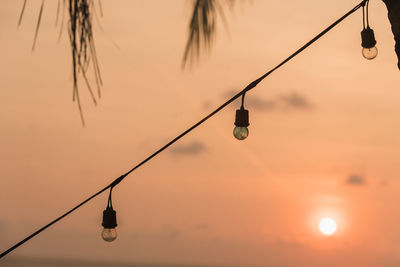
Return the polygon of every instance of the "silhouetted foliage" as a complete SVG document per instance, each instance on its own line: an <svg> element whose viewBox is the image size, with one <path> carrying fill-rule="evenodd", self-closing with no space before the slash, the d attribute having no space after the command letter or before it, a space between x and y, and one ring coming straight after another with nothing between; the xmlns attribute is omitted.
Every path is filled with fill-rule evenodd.
<svg viewBox="0 0 400 267"><path fill-rule="evenodd" d="M189 34L185 49L182 64L184 68L187 62L191 62L191 63L199 58L200 52L202 47L208 51L211 46L213 41L216 33L216 23L218 15L219 14L223 22L227 23L226 22L223 10L223 5L226 4L231 7L234 5L235 0L192 0L192 14L189 25Z"/></svg>
<svg viewBox="0 0 400 267"><path fill-rule="evenodd" d="M60 26L60 37L64 23L64 15L67 10L69 16L68 31L71 46L73 73L73 100L77 102L83 126L85 124L84 119L78 86L78 80L80 75L82 76L90 93L92 99L95 105L97 105L97 99L101 97L100 87L102 86L102 82L93 35L92 27L93 15L97 16L95 5L95 1L102 16L101 0L58 0L56 24L58 23L60 15L62 16ZM225 6L232 7L236 0L191 0L192 14L189 23L189 29L188 36L182 61L183 69L188 63L192 63L198 60L202 50L209 51L215 38L216 32L216 27L218 16L221 18L222 22L226 24L224 12ZM400 70L400 0L383 0L387 6L389 12L388 16L392 25L392 29L396 42L395 50L399 59L398 65ZM93 91L87 77L87 72L91 62L92 63L97 89L97 97ZM45 0L42 0L38 17L32 49L34 50L40 26L41 19L43 12ZM25 11L27 0L24 0L18 24L20 25Z"/></svg>
<svg viewBox="0 0 400 267"><path fill-rule="evenodd" d="M95 105L97 105L97 100L95 99L101 97L101 93L100 89L102 82L93 35L92 26L93 14L96 14L94 0L58 0L56 23L57 25L61 13L60 36L63 29L64 23L63 16L67 12L69 18L68 25L68 32L70 43L72 56L73 80L73 101L76 101L78 106L81 118L82 124L85 125L78 85L79 76L82 76L90 93L92 99ZM93 91L87 77L87 74L90 64L92 65L97 88L97 97ZM45 0L42 0L39 13L32 50L34 50L40 26L41 19L43 12ZM18 24L21 24L26 6L27 0L24 0ZM98 0L99 9L101 13L101 2Z"/></svg>
<svg viewBox="0 0 400 267"><path fill-rule="evenodd" d="M398 66L400 70L400 1L398 0L383 0L385 3L387 7L388 11L388 15L392 28L393 35L396 42L395 46L395 50L398 58Z"/></svg>
<svg viewBox="0 0 400 267"><path fill-rule="evenodd" d="M68 12L69 16L69 23L68 32L70 39L73 67L73 78L74 82L73 89L73 100L77 101L81 116L82 122L84 125L84 120L78 88L78 75L82 74L93 101L97 105L96 99L86 75L88 68L91 62L92 64L97 87L97 95L100 99L101 95L100 87L102 83L99 66L96 53L95 45L93 37L92 25L94 2L93 0L69 0ZM64 6L66 0L62 0Z"/></svg>
<svg viewBox="0 0 400 267"><path fill-rule="evenodd" d="M68 33L70 41L72 57L73 77L73 100L77 102L80 113L82 124L85 125L78 85L79 76L82 76L89 91L95 105L97 105L96 97L88 80L87 73L90 63L92 63L97 89L97 98L101 97L100 87L102 86L102 82L93 35L93 15L97 16L95 5L95 0L58 0L56 22L60 21L60 37L63 30L64 24L64 15L67 10L69 16L68 29ZM216 22L218 13L224 23L226 23L223 10L223 5L233 6L235 0L192 0L192 5L193 11L189 25L189 34L183 58L182 64L183 68L188 61L193 62L198 59L202 47L207 50L210 48L216 32ZM43 12L45 0L42 0L37 22L32 50L34 50L40 26L41 19ZM25 11L27 0L24 0L19 19L18 25L20 25ZM96 0L97 5L102 16L102 11L101 0Z"/></svg>

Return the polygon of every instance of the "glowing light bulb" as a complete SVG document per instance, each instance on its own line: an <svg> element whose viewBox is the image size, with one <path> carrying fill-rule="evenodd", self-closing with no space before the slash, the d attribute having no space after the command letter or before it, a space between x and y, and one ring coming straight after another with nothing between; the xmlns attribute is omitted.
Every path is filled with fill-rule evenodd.
<svg viewBox="0 0 400 267"><path fill-rule="evenodd" d="M247 127L242 127L236 126L233 131L233 133L234 137L238 139L239 140L243 140L247 138L249 133L249 131Z"/></svg>
<svg viewBox="0 0 400 267"><path fill-rule="evenodd" d="M247 138L249 134L249 131L247 127L249 126L249 114L248 110L244 109L243 104L240 109L236 110L235 125L233 132L234 137L239 140L243 140Z"/></svg>
<svg viewBox="0 0 400 267"><path fill-rule="evenodd" d="M114 241L117 237L117 232L115 228L104 228L101 233L101 235L104 241L110 242Z"/></svg>
<svg viewBox="0 0 400 267"><path fill-rule="evenodd" d="M365 59L371 60L375 58L378 54L378 50L376 46L375 46L371 48L363 48L362 50L362 54Z"/></svg>
<svg viewBox="0 0 400 267"><path fill-rule="evenodd" d="M103 220L102 225L104 228L101 233L101 235L104 241L110 242L114 241L117 237L117 232L115 228L116 228L117 224L116 217L116 213L113 209L112 207L108 206L103 212Z"/></svg>
<svg viewBox="0 0 400 267"><path fill-rule="evenodd" d="M375 58L378 54L378 50L376 47L376 42L374 32L368 25L368 27L363 29L361 33L362 41L362 45L363 49L362 50L362 54L365 59L371 60Z"/></svg>

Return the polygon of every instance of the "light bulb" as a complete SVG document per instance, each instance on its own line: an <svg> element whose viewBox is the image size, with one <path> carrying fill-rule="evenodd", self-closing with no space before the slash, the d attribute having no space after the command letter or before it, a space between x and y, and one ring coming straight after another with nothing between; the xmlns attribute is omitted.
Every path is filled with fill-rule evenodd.
<svg viewBox="0 0 400 267"><path fill-rule="evenodd" d="M249 114L248 110L244 109L243 103L241 107L241 108L237 110L236 109L235 123L235 127L233 131L233 136L239 140L243 140L247 138L249 133L249 131L247 127L250 125L249 122Z"/></svg>
<svg viewBox="0 0 400 267"><path fill-rule="evenodd" d="M365 59L371 60L375 58L378 54L378 50L376 46L375 46L371 48L363 48L362 50L362 54Z"/></svg>
<svg viewBox="0 0 400 267"><path fill-rule="evenodd" d="M238 139L239 140L243 140L247 138L249 133L249 131L247 127L242 127L236 126L233 131L233 133L234 137Z"/></svg>
<svg viewBox="0 0 400 267"><path fill-rule="evenodd" d="M117 232L115 228L116 228L117 224L116 218L116 214L115 210L113 210L112 206L107 206L106 210L103 211L103 220L102 225L104 228L101 234L102 237L104 241L110 242L114 241L117 237Z"/></svg>
<svg viewBox="0 0 400 267"><path fill-rule="evenodd" d="M101 235L104 241L110 242L114 241L117 237L117 232L115 228L104 228L102 231Z"/></svg>
<svg viewBox="0 0 400 267"><path fill-rule="evenodd" d="M363 57L366 59L370 60L374 59L377 55L378 54L378 50L376 47L377 42L376 41L374 32L368 25L367 27L363 29L361 33L362 41L361 46L363 47L362 52Z"/></svg>

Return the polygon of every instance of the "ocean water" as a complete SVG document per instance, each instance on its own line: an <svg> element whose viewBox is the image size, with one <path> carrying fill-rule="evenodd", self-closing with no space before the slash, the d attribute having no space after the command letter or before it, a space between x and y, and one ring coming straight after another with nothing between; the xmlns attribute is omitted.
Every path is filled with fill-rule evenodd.
<svg viewBox="0 0 400 267"><path fill-rule="evenodd" d="M128 264L129 263L106 262L97 262L85 261L65 260L47 259L25 258L9 258L5 257L4 259L0 260L0 266L3 267L199 267L201 266L189 265L172 265L154 264L138 263L134 263ZM211 265L206 267L212 267Z"/></svg>

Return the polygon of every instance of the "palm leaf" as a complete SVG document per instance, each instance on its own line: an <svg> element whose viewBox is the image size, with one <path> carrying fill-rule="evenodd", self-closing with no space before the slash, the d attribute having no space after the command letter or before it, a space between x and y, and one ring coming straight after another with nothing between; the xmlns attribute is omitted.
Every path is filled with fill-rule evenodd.
<svg viewBox="0 0 400 267"><path fill-rule="evenodd" d="M43 13L44 3L46 1L42 0L41 6L40 9L37 23L35 33L34 39L32 47L32 52L35 48L36 43L39 30L42 16Z"/></svg>
<svg viewBox="0 0 400 267"><path fill-rule="evenodd" d="M25 9L27 1L28 0L24 0L22 8L20 14L18 22L18 26L22 25L21 24Z"/></svg>
<svg viewBox="0 0 400 267"><path fill-rule="evenodd" d="M81 119L83 126L85 123L78 84L80 75L82 76L94 104L98 104L96 98L100 98L101 94L100 87L102 86L102 82L93 35L92 27L94 0L58 0L56 19L56 26L58 23L61 8L60 1L62 1L61 22L59 39L60 38L64 25L64 15L67 5L67 12L69 16L68 31L70 42L72 58L73 78L73 101L76 101L80 114ZM44 0L42 0L37 22L32 50L35 48L44 7ZM87 74L90 64L92 66L97 88L97 96L93 91L88 79ZM25 10L27 0L24 0L18 23L20 26ZM98 0L100 10L101 8L101 2Z"/></svg>
<svg viewBox="0 0 400 267"><path fill-rule="evenodd" d="M192 63L199 58L201 50L202 49L209 51L215 38L216 30L216 21L219 14L225 24L226 22L223 10L223 2L232 7L235 1L233 0L192 0L192 15L189 24L189 31L182 62L182 67L184 68L188 62Z"/></svg>

